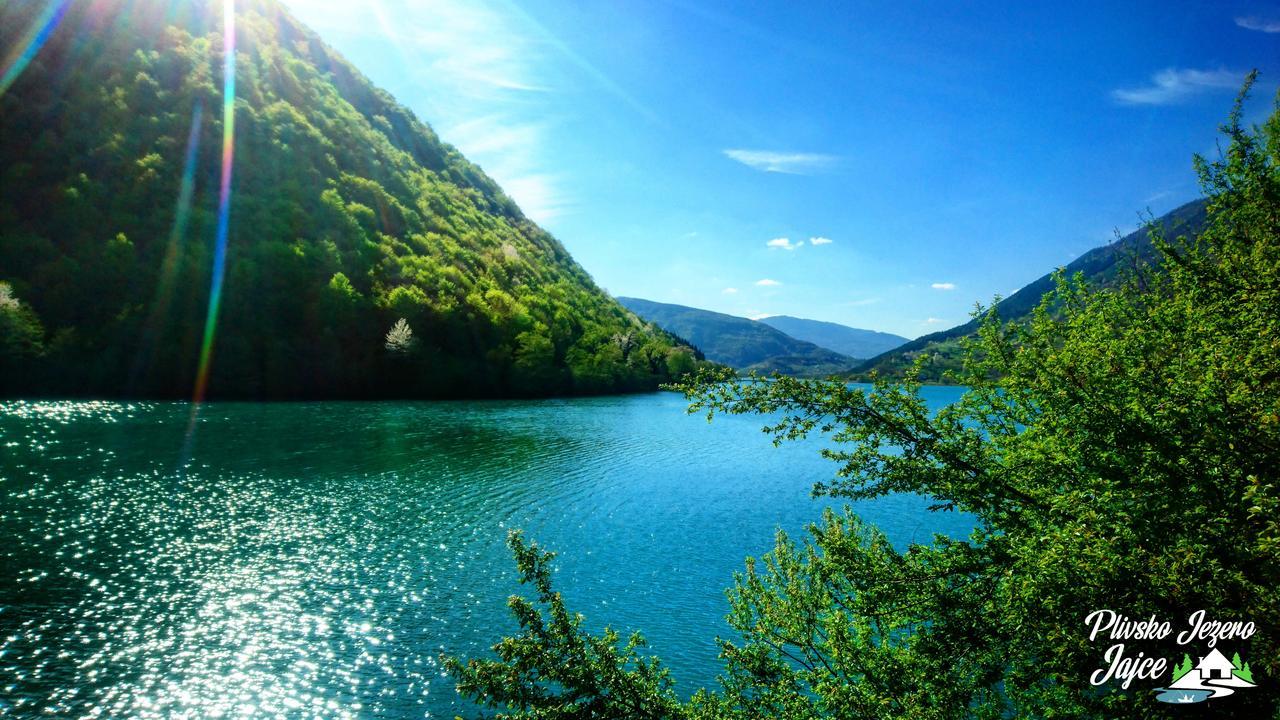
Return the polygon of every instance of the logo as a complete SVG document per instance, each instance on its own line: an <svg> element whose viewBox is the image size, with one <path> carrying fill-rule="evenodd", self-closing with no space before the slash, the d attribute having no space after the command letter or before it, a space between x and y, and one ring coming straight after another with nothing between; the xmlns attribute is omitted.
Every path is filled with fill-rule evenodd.
<svg viewBox="0 0 1280 720"><path fill-rule="evenodd" d="M1256 630L1253 622L1208 620L1205 610L1193 612L1187 619L1187 628L1173 638L1179 646L1208 647L1207 653L1197 655L1198 660L1193 662L1190 653L1183 653L1181 661L1146 656L1143 652L1127 655L1125 642L1115 642L1102 654L1105 665L1091 674L1090 683L1096 687L1115 680L1126 690L1134 680L1146 680L1168 684L1154 689L1158 701L1176 704L1190 704L1231 695L1238 690L1256 687L1251 669L1237 651L1230 660L1215 646L1220 641L1248 640ZM1116 641L1157 641L1166 639L1173 635L1172 623L1152 617L1136 621L1107 609L1091 612L1084 621L1090 626L1089 639L1091 643L1101 637Z"/></svg>
<svg viewBox="0 0 1280 720"><path fill-rule="evenodd" d="M1157 689L1157 701L1184 704L1201 702L1208 699L1222 697L1233 694L1237 688L1252 688L1257 686L1252 682L1252 673L1247 662L1242 663L1239 653L1235 653L1231 661L1215 648L1193 665L1189 655L1184 654L1182 663L1174 667L1172 674L1173 681L1168 688Z"/></svg>

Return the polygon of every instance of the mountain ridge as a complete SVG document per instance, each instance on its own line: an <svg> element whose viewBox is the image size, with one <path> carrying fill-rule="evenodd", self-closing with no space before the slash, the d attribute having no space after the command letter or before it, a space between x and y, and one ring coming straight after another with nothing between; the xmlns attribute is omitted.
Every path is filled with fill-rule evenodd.
<svg viewBox="0 0 1280 720"><path fill-rule="evenodd" d="M863 360L881 354L910 341L908 338L894 334L858 328L832 322L813 320L785 315L762 317L758 321L780 330L793 337L853 358Z"/></svg>
<svg viewBox="0 0 1280 720"><path fill-rule="evenodd" d="M967 322L945 330L922 336L864 361L853 370L852 377L865 380L873 372L883 376L900 377L918 355L924 352L933 352L938 362L927 372L925 380L940 381L942 371L957 364L959 360L958 340L977 331L979 320L973 318ZM1093 248L1062 268L1069 275L1080 272L1090 281L1104 285L1114 281L1127 258L1139 263L1149 262L1155 255L1148 229L1143 227L1124 236L1111 243ZM1054 272L1049 272L1032 281L995 305L1002 321L1023 319L1038 305L1043 295L1052 289ZM1188 202L1153 220L1168 235L1175 236L1189 231L1194 234L1202 228L1206 219L1206 200L1198 199Z"/></svg>
<svg viewBox="0 0 1280 720"><path fill-rule="evenodd" d="M794 338L762 322L693 307L629 297L617 297L618 301L644 320L654 323L666 331L686 340L703 352L708 360L724 364L739 370L807 376L816 376L846 372L856 364L856 360L808 342Z"/></svg>

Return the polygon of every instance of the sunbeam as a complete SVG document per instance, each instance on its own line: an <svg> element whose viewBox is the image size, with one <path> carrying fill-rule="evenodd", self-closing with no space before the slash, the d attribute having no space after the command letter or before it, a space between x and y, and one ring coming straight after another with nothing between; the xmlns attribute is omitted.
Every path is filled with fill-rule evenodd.
<svg viewBox="0 0 1280 720"><path fill-rule="evenodd" d="M34 57L60 22L70 4L70 0L56 0L48 5L38 19L32 24L23 40L15 45L5 57L0 74L0 96L5 93Z"/></svg>
<svg viewBox="0 0 1280 720"><path fill-rule="evenodd" d="M167 319L182 253L195 185L195 172L198 159L199 142L203 116L203 105L198 99L194 105L184 160L183 172L173 222L146 326L144 337L135 360L132 381L140 379L150 361Z"/></svg>
<svg viewBox="0 0 1280 720"><path fill-rule="evenodd" d="M218 218L209 300L193 397L193 401L198 404L203 400L207 389L209 370L226 267L226 255L231 193L231 184L234 155L235 53L235 9L234 0L224 0L224 56L223 129Z"/></svg>

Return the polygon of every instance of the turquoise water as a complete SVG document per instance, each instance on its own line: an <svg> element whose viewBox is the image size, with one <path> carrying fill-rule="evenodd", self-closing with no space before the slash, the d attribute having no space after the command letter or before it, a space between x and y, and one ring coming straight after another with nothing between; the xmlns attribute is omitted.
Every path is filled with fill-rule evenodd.
<svg viewBox="0 0 1280 720"><path fill-rule="evenodd" d="M172 717L176 716L445 717L476 715L441 674L440 652L476 656L513 627L504 600L517 587L503 536L513 527L560 553L558 583L571 607L586 614L591 625L642 631L671 667L683 693L714 683L718 668L714 637L727 634L725 590L745 556L769 550L777 526L794 533L819 516L823 502L808 497L811 484L831 477L834 466L818 457L819 439L774 448L756 419L687 416L681 396L664 393L638 396L524 402L207 404L193 427L184 403L0 402L0 715ZM972 525L964 515L926 512L927 500L900 495L857 506L901 545L940 533L963 536ZM956 398L954 388L925 388L935 406Z"/></svg>

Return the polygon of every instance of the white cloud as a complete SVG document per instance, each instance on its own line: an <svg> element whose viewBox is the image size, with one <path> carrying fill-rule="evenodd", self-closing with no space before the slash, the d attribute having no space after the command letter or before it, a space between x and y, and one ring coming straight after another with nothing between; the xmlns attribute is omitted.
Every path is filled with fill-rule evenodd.
<svg viewBox="0 0 1280 720"><path fill-rule="evenodd" d="M930 325L944 323L945 321L939 318L933 317L929 317L923 322Z"/></svg>
<svg viewBox="0 0 1280 720"><path fill-rule="evenodd" d="M757 321L774 316L771 314L767 313L749 314L749 319Z"/></svg>
<svg viewBox="0 0 1280 720"><path fill-rule="evenodd" d="M722 294L734 294L738 293L738 289L733 287L727 287L722 290Z"/></svg>
<svg viewBox="0 0 1280 720"><path fill-rule="evenodd" d="M809 240L809 244L816 246L832 244L834 242L830 238L819 236L815 237L811 237Z"/></svg>
<svg viewBox="0 0 1280 720"><path fill-rule="evenodd" d="M1243 81L1244 75L1223 69L1206 70L1167 68L1153 75L1149 85L1135 88L1124 88L1113 90L1111 96L1117 102L1124 105L1163 105L1172 104L1207 91L1239 88Z"/></svg>
<svg viewBox="0 0 1280 720"><path fill-rule="evenodd" d="M772 279L765 278L757 281L755 283L756 286L767 287L779 286L782 284L780 282Z"/></svg>
<svg viewBox="0 0 1280 720"><path fill-rule="evenodd" d="M528 217L539 223L544 223L561 215L567 210L570 204L562 192L554 176L542 174L526 174L509 179L502 183L505 192L515 201Z"/></svg>
<svg viewBox="0 0 1280 720"><path fill-rule="evenodd" d="M756 170L788 174L809 174L827 169L839 158L835 156L815 153L803 153L740 149L724 149L723 154L732 159Z"/></svg>
<svg viewBox="0 0 1280 720"><path fill-rule="evenodd" d="M803 246L804 242L803 240L793 243L792 243L789 238L775 238L767 241L766 246L773 248L779 248L791 251Z"/></svg>
<svg viewBox="0 0 1280 720"><path fill-rule="evenodd" d="M1272 18L1266 18L1258 16L1235 17L1235 23L1240 27L1250 30L1273 34L1280 33L1280 19Z"/></svg>
<svg viewBox="0 0 1280 720"><path fill-rule="evenodd" d="M954 283L946 282L937 282L931 284L931 288L938 290L942 290L947 291L953 290L957 287Z"/></svg>
<svg viewBox="0 0 1280 720"><path fill-rule="evenodd" d="M843 304L846 306L852 306L854 307L872 305L883 301L878 297L871 297L873 298L868 298L851 301Z"/></svg>

